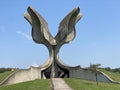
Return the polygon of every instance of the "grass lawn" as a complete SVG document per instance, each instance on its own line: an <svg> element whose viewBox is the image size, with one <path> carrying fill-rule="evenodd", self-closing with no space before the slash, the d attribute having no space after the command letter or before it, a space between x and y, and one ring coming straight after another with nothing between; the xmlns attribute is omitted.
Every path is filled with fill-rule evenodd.
<svg viewBox="0 0 120 90"><path fill-rule="evenodd" d="M39 80L35 80L27 82L25 82L17 84L9 85L6 86L2 86L1 85L0 90L51 90L50 85L50 80L48 79L43 79Z"/></svg>
<svg viewBox="0 0 120 90"><path fill-rule="evenodd" d="M8 72L0 73L0 82L2 82L6 77L14 72L15 71L6 71Z"/></svg>
<svg viewBox="0 0 120 90"><path fill-rule="evenodd" d="M116 72L112 72L102 69L98 69L98 70L103 72L109 76L111 78L116 81L120 82L120 73Z"/></svg>
<svg viewBox="0 0 120 90"><path fill-rule="evenodd" d="M65 82L68 83L69 86L75 90L120 90L120 84L104 83L100 83L100 81L97 86L96 82L88 81L77 79L67 79L67 78L63 80L67 81Z"/></svg>

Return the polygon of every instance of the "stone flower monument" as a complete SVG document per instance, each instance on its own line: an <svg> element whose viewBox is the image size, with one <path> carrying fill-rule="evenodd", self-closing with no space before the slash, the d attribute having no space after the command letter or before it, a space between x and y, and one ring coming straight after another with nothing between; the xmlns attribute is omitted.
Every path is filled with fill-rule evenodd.
<svg viewBox="0 0 120 90"><path fill-rule="evenodd" d="M20 69L14 72L10 75L4 80L0 83L0 85L5 85L28 81L38 79L55 78L76 78L80 79L96 81L96 73L91 70L92 69L86 68L81 68L80 66L72 67L63 63L60 58L59 55L59 51L62 45L70 42L74 39L76 35L75 25L82 17L82 13L81 15L79 7L73 9L61 22L58 29L60 29L59 30L56 36L54 38L49 31L47 23L39 13L31 7L29 6L27 10L29 12L24 14L25 19L29 22L32 27L32 37L35 42L39 44L43 44L48 48L49 54L49 58L46 63L38 67L34 67L32 66L28 69ZM97 71L97 81L106 82L115 82L105 74L103 72Z"/></svg>
<svg viewBox="0 0 120 90"><path fill-rule="evenodd" d="M75 37L76 32L75 29L75 24L81 19L82 15L80 12L79 14L80 10L78 7L73 9L61 22L59 26L59 30L56 36L54 37L51 35L49 31L47 22L43 19L41 15L31 7L28 7L28 13L25 13L24 15L25 17L31 25L32 27L32 37L35 42L39 44L43 44L48 48L49 54L50 56L48 60L44 65L40 66L40 67L42 70L42 77L43 75L48 78L51 77L51 78L60 77L69 77L69 72L70 66L65 65L60 59L59 54L59 50L63 44L65 44L71 42Z"/></svg>

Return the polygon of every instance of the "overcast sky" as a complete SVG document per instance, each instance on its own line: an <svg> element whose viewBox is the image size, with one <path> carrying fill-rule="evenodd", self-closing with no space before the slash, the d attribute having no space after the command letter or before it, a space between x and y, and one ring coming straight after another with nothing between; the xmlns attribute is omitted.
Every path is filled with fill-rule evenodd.
<svg viewBox="0 0 120 90"><path fill-rule="evenodd" d="M87 67L91 64L96 64L98 63L102 65L102 67L108 67L115 68L120 67L120 0L1 0L0 3L0 67L9 67L26 68L30 66L31 65L38 65L38 66L44 63L48 59L49 55L47 48L43 45L41 44L37 44L32 40L31 33L31 27L29 23L24 19L24 13L27 12L27 7L30 6L37 10L48 23L49 29L54 37L57 33L59 24L66 15L77 6L80 7L80 11L83 15L82 19L76 24L76 37L73 41L72 43L68 44L62 46L59 53L60 57L64 63L73 66L80 65L83 67Z"/></svg>

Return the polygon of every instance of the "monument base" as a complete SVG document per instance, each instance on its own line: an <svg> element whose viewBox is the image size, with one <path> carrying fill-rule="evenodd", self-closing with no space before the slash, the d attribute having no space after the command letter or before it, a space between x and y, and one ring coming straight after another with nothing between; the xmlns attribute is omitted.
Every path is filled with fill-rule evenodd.
<svg viewBox="0 0 120 90"><path fill-rule="evenodd" d="M15 84L17 83L29 81L37 79L42 79L51 78L49 77L50 75L49 69L47 72L46 70L46 74L45 72L44 74L42 69L44 68L36 67L31 66L29 69L21 69L14 72L10 75L2 82L1 81L0 85L6 85ZM82 68L79 66L77 67L71 67L69 68L69 72L66 72L67 74L61 74L61 76L63 75L63 77L60 78L72 78L81 79L85 80L96 81L96 76L95 72L91 71L93 70ZM100 82L115 83L120 83L115 81L114 81L109 77L105 74L103 72L97 71L98 72L97 75L97 81Z"/></svg>

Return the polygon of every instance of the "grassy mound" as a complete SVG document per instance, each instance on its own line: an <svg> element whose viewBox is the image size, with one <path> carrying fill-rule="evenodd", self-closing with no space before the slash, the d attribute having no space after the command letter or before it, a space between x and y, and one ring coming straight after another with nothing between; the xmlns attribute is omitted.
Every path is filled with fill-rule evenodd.
<svg viewBox="0 0 120 90"><path fill-rule="evenodd" d="M99 82L98 86L96 83L96 82L89 81L77 79L65 79L66 83L68 83L68 85L71 85L69 86L75 90L120 90L120 84L105 83ZM108 75L109 77L116 81L120 82L120 73L117 72L113 72L102 69L99 69L99 71L101 71Z"/></svg>
<svg viewBox="0 0 120 90"><path fill-rule="evenodd" d="M98 86L96 83L96 82L89 81L77 79L64 79L69 86L75 90L120 90L120 85L118 84L107 83L103 83L99 82Z"/></svg>
<svg viewBox="0 0 120 90"><path fill-rule="evenodd" d="M0 90L51 90L50 87L50 80L48 79L42 79L40 80L35 80L21 83L11 85L3 86L0 87Z"/></svg>
<svg viewBox="0 0 120 90"><path fill-rule="evenodd" d="M99 69L99 71L101 71L108 75L110 78L116 81L120 82L120 73L118 72L113 72L102 69Z"/></svg>
<svg viewBox="0 0 120 90"><path fill-rule="evenodd" d="M3 73L0 73L0 82L2 82L6 77L14 72L15 71L7 71Z"/></svg>

